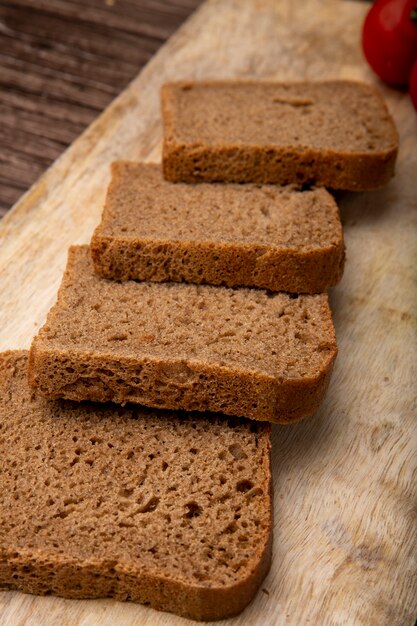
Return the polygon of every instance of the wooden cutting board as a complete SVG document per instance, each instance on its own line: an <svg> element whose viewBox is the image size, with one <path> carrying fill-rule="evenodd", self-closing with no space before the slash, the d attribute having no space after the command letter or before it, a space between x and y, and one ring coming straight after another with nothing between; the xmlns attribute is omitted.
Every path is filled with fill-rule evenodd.
<svg viewBox="0 0 417 626"><path fill-rule="evenodd" d="M224 623L256 625L412 626L417 615L415 532L416 528L413 449L416 443L415 412L416 380L416 292L413 279L417 247L416 209L417 185L417 117L407 95L380 86L400 131L401 141L396 178L384 189L373 193L339 194L347 248L347 266L342 283L332 291L331 298L340 352L326 401L314 418L292 426L273 428L273 462L275 493L274 563L261 591L243 614ZM99 219L111 161L117 158L159 160L161 144L159 86L169 78L269 77L274 78L351 78L377 82L361 58L360 29L368 4L344 0L209 0L195 13L124 92L66 152L0 223L0 349L27 347L56 297L69 244L87 242ZM2 625L161 625L184 626L191 622L137 605L106 600L74 601L4 592L0 594L0 621Z"/></svg>

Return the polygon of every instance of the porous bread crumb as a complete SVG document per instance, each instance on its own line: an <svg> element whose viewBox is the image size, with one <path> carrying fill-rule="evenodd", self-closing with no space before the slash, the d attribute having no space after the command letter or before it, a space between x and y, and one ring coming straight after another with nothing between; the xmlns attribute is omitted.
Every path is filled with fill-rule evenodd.
<svg viewBox="0 0 417 626"><path fill-rule="evenodd" d="M96 272L105 277L120 280L136 279L160 282L171 281L230 286L254 286L276 291L319 293L339 281L343 271L344 253L342 229L337 206L332 196L324 189L299 190L293 187L279 187L271 185L174 184L164 181L159 164L117 162L112 165L112 180L108 190L101 223L94 232L91 243L91 250Z"/></svg>
<svg viewBox="0 0 417 626"><path fill-rule="evenodd" d="M0 530L0 587L44 595L51 593L71 598L113 597L119 600L132 600L194 619L220 619L240 612L252 598L269 568L271 552L271 502L270 425L215 415L173 413L140 407L121 407L64 401L49 401L33 394L27 384L27 352L5 352L0 355L0 457L3 463L0 478L0 507L3 515Z"/></svg>
<svg viewBox="0 0 417 626"><path fill-rule="evenodd" d="M171 283L162 284L130 281L123 283L107 280L94 273L88 246L70 247L68 263L56 304L49 313L46 323L33 341L30 359L30 382L43 396L79 400L112 401L120 403L129 401L162 408L219 411L227 414L279 422L283 422L311 415L318 407L325 393L337 350L333 324L326 294L294 296L255 289L239 289Z"/></svg>
<svg viewBox="0 0 417 626"><path fill-rule="evenodd" d="M162 110L164 125L163 166L164 176L171 181L197 182L202 181L315 184L336 189L363 190L377 188L386 184L393 175L398 148L398 135L394 123L380 94L375 88L364 83L351 81L284 82L227 80L223 81L179 81L162 86Z"/></svg>

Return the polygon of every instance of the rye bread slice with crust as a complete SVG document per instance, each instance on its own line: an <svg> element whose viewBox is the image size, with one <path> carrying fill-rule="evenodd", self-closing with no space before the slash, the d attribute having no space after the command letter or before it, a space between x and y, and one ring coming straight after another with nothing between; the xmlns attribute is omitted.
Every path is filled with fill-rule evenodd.
<svg viewBox="0 0 417 626"><path fill-rule="evenodd" d="M241 289L173 283L128 282L120 283L95 275L88 246L70 247L68 264L55 306L50 310L46 323L33 341L30 356L30 384L43 395L52 398L139 403L162 408L222 412L226 414L276 422L287 422L310 415L319 407L327 387L337 350L333 324L326 294L293 296L256 289Z"/></svg>
<svg viewBox="0 0 417 626"><path fill-rule="evenodd" d="M304 293L318 293L337 283L343 273L344 249L342 230L338 209L333 197L323 188L302 191L292 187L278 187L273 185L173 184L163 180L160 166L155 164L117 162L112 164L112 179L107 194L101 224L96 228L90 244L95 271L105 277L118 280L139 279L159 282L170 281L217 285L258 287L276 291Z"/></svg>
<svg viewBox="0 0 417 626"><path fill-rule="evenodd" d="M221 81L181 81L167 84L162 87L162 111L164 124L163 169L165 178L174 182L250 182L282 184L313 184L337 189L356 190L374 189L385 185L393 175L398 148L398 133L382 97L374 87L361 82L348 81L286 82L225 80Z"/></svg>
<svg viewBox="0 0 417 626"><path fill-rule="evenodd" d="M33 394L27 384L27 352L6 352L0 355L0 457L3 463L0 478L0 587L42 595L50 593L68 598L112 597L119 600L130 600L197 620L216 620L236 614L250 602L269 569L272 539L271 504L270 429L268 424L192 413L182 414L143 408L63 401L49 401Z"/></svg>

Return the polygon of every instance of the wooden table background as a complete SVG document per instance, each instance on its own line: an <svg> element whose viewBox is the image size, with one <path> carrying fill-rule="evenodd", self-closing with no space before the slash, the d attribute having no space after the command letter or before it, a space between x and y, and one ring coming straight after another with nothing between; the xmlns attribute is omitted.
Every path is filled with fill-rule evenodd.
<svg viewBox="0 0 417 626"><path fill-rule="evenodd" d="M84 130L150 59L157 50L202 1L195 0L0 0L0 217L4 214L61 153Z"/></svg>

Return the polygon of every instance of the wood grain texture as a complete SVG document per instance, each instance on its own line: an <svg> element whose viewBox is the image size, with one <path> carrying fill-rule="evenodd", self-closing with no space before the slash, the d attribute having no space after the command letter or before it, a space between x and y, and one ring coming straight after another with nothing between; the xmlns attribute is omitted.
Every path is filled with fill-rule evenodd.
<svg viewBox="0 0 417 626"><path fill-rule="evenodd" d="M262 590L244 613L224 624L295 626L307 624L337 626L412 626L416 615L415 478L415 383L416 295L413 282L417 247L416 211L417 119L407 95L380 86L400 131L400 151L396 178L383 190L369 193L338 193L345 230L347 257L345 277L330 295L340 350L327 400L314 418L292 426L274 427L273 462L275 489L275 529L273 566ZM131 85L67 151L0 223L1 348L27 347L56 296L69 244L87 242L100 216L111 161L117 158L159 160L162 145L158 90L163 81L176 78L266 77L271 78L352 78L376 82L363 61L359 46L360 26L367 6L357 2L320 0L298 3L287 0L208 0L155 57ZM9 592L0 594L1 624L110 626L126 624L186 626L190 622L142 607L110 601L69 601L50 597L40 598Z"/></svg>
<svg viewBox="0 0 417 626"><path fill-rule="evenodd" d="M0 113L2 122L0 130L0 217L135 76L157 50L199 4L201 0L65 0L0 0Z"/></svg>

